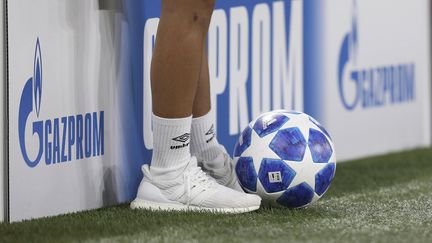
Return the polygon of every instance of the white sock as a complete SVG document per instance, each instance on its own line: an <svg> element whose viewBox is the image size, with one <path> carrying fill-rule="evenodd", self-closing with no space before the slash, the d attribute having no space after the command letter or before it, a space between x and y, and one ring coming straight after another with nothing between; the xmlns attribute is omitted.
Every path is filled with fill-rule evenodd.
<svg viewBox="0 0 432 243"><path fill-rule="evenodd" d="M208 112L206 115L192 119L191 134L191 155L196 156L199 161L211 162L215 160L216 158L221 152L220 146L216 138L214 127L214 117L212 112ZM223 167L223 164L219 165Z"/></svg>
<svg viewBox="0 0 432 243"><path fill-rule="evenodd" d="M185 166L191 160L190 147L190 139L191 123L192 117L180 118L170 119L172 118L162 118L153 114L152 118L153 134L153 151L152 160L150 168L151 173L162 174L178 171L183 165Z"/></svg>

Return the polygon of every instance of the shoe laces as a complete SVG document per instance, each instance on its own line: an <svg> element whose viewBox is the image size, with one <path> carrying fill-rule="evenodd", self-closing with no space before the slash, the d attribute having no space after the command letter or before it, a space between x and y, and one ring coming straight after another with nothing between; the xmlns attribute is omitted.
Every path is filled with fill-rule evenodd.
<svg viewBox="0 0 432 243"><path fill-rule="evenodd" d="M215 180L210 177L204 172L202 171L200 167L196 167L189 170L185 171L184 175L183 175L185 183L184 182L187 199L187 206L189 207L192 197L191 193L191 189L195 187L196 186L191 184L198 184L204 188L210 189L216 183Z"/></svg>

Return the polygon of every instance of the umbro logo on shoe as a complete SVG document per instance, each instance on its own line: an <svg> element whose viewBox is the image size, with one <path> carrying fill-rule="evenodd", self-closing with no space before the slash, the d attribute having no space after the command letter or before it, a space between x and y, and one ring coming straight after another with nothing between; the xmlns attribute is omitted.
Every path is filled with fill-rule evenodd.
<svg viewBox="0 0 432 243"><path fill-rule="evenodd" d="M214 126L213 123L209 130L204 134L207 136L211 136L210 138L206 140L206 143L208 143L213 140L215 136L214 130Z"/></svg>
<svg viewBox="0 0 432 243"><path fill-rule="evenodd" d="M186 133L182 135L174 138L172 138L172 140L177 142L184 143L180 145L176 145L170 146L170 149L180 149L189 146L190 133Z"/></svg>

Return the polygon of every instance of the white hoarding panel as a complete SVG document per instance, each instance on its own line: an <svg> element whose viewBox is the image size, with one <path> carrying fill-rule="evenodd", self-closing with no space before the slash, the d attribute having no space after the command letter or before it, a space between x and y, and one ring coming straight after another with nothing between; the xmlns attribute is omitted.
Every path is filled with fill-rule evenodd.
<svg viewBox="0 0 432 243"><path fill-rule="evenodd" d="M359 1L327 0L324 9L322 46L322 75L325 80L322 89L322 97L323 109L321 118L335 140L339 159L343 160L430 145L430 86L429 15L428 0L409 1L403 0L363 0Z"/></svg>
<svg viewBox="0 0 432 243"><path fill-rule="evenodd" d="M111 142L115 135L117 101L116 99L117 85L116 79L119 68L116 62L118 53L115 49L122 34L115 31L116 13L99 9L98 0L82 0L66 1L44 0L37 1L21 0L9 2L8 20L9 24L9 99L10 123L9 127L10 169L10 220L13 221L89 209L126 201L116 187L126 180L116 165L115 151Z"/></svg>

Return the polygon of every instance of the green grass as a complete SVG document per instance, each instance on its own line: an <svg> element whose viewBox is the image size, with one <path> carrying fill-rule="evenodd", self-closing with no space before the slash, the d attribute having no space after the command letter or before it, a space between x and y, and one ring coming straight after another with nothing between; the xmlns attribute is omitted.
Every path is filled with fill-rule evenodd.
<svg viewBox="0 0 432 243"><path fill-rule="evenodd" d="M162 241L171 242L191 241L196 242L282 242L409 242L432 242L432 149L423 149L354 161L338 165L335 180L326 195L314 205L300 210L264 209L251 213L240 215L221 215L190 213L160 213L130 210L127 205L113 207L74 214L10 224L0 224L0 242L66 242L70 241L105 242L158 242Z"/></svg>

